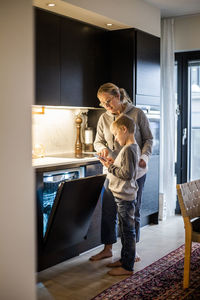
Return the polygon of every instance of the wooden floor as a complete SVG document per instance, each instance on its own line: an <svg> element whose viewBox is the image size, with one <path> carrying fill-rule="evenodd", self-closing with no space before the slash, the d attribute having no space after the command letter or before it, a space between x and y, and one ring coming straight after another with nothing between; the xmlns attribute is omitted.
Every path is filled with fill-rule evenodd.
<svg viewBox="0 0 200 300"><path fill-rule="evenodd" d="M113 284L125 278L124 276L116 277L109 276L107 273L108 269L105 265L114 260L119 258L121 245L119 240L114 246L114 257L102 260L103 261L93 262L89 261L89 257L99 252L102 248L101 246L79 256L41 272L37 274L38 283L37 284L37 300L89 300L99 293ZM184 228L183 221L181 216L176 216L165 221L159 222L159 225L152 225L146 226L141 229L141 240L137 245L137 251L141 257L141 262L135 263L134 271L136 272L140 270L177 248L184 243Z"/></svg>

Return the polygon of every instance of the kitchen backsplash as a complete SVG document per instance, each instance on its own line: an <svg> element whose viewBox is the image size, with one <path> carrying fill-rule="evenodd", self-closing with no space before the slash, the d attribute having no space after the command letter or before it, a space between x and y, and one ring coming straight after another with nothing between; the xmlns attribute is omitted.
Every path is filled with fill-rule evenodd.
<svg viewBox="0 0 200 300"><path fill-rule="evenodd" d="M99 111L93 111L83 108L71 109L67 108L55 107L44 107L44 114L36 114L38 113L32 115L32 139L33 149L39 145L44 146L45 155L55 154L69 152L74 152L75 143L77 134L75 120L77 115L81 113L82 120L83 120L82 124L81 139L84 143L84 128L89 120L88 115L92 117L92 125L96 126L97 121L99 116ZM33 112L35 108L41 108L37 106L33 106Z"/></svg>

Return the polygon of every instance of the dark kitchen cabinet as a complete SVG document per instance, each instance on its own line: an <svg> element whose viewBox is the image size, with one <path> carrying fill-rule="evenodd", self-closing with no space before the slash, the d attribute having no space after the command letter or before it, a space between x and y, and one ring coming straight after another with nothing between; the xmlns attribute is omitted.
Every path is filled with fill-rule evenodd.
<svg viewBox="0 0 200 300"><path fill-rule="evenodd" d="M85 174L86 178L88 176L95 176L93 175L103 174L103 167L101 163L99 161L98 163L92 164L90 164L86 165L85 170Z"/></svg>
<svg viewBox="0 0 200 300"><path fill-rule="evenodd" d="M150 157L147 175L145 183L142 197L141 214L141 226L147 225L147 224L151 223L158 224L159 201L159 159L160 159L159 155L153 155Z"/></svg>
<svg viewBox="0 0 200 300"><path fill-rule="evenodd" d="M131 99L135 99L135 29L124 29L120 30L112 31L108 33L109 39L109 44L108 42L109 48L109 59L110 65L109 70L110 82L114 83L118 86L124 88L128 93Z"/></svg>
<svg viewBox="0 0 200 300"><path fill-rule="evenodd" d="M60 23L59 16L52 14L46 12L42 10L36 9L35 12L35 80L36 88L35 95L36 99L35 104L48 105L60 105L60 48L59 44L60 40Z"/></svg>
<svg viewBox="0 0 200 300"><path fill-rule="evenodd" d="M106 68L107 64L106 47L106 30L92 25L44 11L36 8L35 11L35 51L36 73L36 104L45 105L75 106L88 107L98 107L99 103L96 94L99 86L108 80L108 74Z"/></svg>
<svg viewBox="0 0 200 300"><path fill-rule="evenodd" d="M110 70L109 74L111 82L115 83L120 87L125 88L131 98L136 105L140 104L145 105L155 105L159 108L160 100L160 39L147 33L142 32L134 29L124 29L120 30L114 31L108 33L109 37L109 52ZM143 226L150 223L158 223L159 188L159 155L152 155L149 162L149 169L143 192L141 214L141 225Z"/></svg>
<svg viewBox="0 0 200 300"><path fill-rule="evenodd" d="M148 104L157 105L159 104L160 88L160 39L157 37L141 31L133 29L124 29L113 31L108 33L109 37L109 56L110 66L109 71L110 81L115 83L120 87L124 87L135 104ZM145 103L145 96L148 96L148 103Z"/></svg>
<svg viewBox="0 0 200 300"><path fill-rule="evenodd" d="M98 107L97 92L98 87L105 82L107 74L105 67L107 65L106 60L106 48L105 50L106 31L91 25L64 18L61 18L61 105L79 106Z"/></svg>
<svg viewBox="0 0 200 300"><path fill-rule="evenodd" d="M96 94L100 85L109 81L114 83L121 87L125 88L133 101L136 102L135 97L137 94L139 100L138 104L143 104L143 96L149 96L150 102L154 102L155 97L157 97L156 102L159 102L160 88L160 38L132 28L113 31L109 31L92 25L36 8L35 11L35 33L36 91L36 104L47 105L75 106L88 107L98 107L98 100Z"/></svg>
<svg viewBox="0 0 200 300"><path fill-rule="evenodd" d="M136 42L137 40L136 47L136 95L142 95L155 96L160 97L160 38L146 33L141 31L136 31Z"/></svg>

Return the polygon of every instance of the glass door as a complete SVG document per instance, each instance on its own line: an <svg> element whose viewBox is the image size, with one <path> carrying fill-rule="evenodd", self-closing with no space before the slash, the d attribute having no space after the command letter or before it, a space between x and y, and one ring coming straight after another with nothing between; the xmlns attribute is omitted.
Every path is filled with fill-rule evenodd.
<svg viewBox="0 0 200 300"><path fill-rule="evenodd" d="M200 60L198 61L189 61L188 64L188 113L189 111L188 118L188 166L187 168L188 172L187 177L189 181L197 179L200 179Z"/></svg>
<svg viewBox="0 0 200 300"><path fill-rule="evenodd" d="M177 81L177 151L177 161L176 165L177 183L182 183L200 178L200 157L199 153L200 145L200 54L199 50L194 52L184 52L176 54L176 65L175 69Z"/></svg>

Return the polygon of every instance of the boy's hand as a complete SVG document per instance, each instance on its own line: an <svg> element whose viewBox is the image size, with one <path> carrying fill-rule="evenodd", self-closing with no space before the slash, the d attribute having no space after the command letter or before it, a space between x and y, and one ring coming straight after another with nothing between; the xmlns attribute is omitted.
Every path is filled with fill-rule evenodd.
<svg viewBox="0 0 200 300"><path fill-rule="evenodd" d="M107 162L108 160L109 164L113 164L114 163L114 159L111 157L107 157Z"/></svg>
<svg viewBox="0 0 200 300"><path fill-rule="evenodd" d="M103 159L99 158L100 162L106 167L108 168L110 165L114 163L114 162L113 158L109 157L107 157Z"/></svg>

